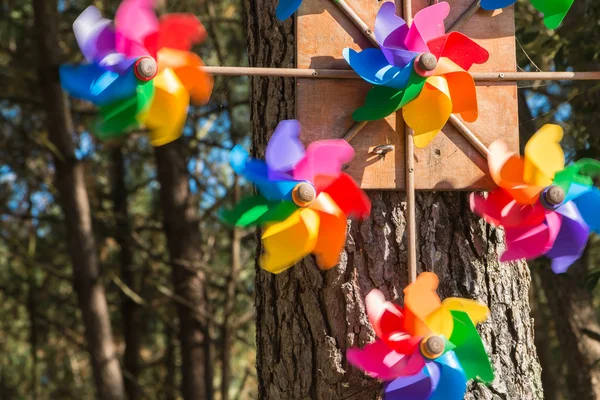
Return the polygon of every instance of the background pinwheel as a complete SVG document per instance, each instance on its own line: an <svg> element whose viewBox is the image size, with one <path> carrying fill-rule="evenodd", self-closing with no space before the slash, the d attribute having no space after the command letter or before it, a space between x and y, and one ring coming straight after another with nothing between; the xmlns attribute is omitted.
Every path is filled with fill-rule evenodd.
<svg viewBox="0 0 600 400"><path fill-rule="evenodd" d="M600 175L600 161L584 158L565 169L564 153L559 144L563 136L562 128L556 125L546 125L530 139L525 148L524 158L508 151L503 142L494 142L490 147L489 165L492 178L499 187L484 198L476 194L471 194L471 209L490 223L505 227L507 250L501 257L501 262L525 258L530 259L545 255L552 260L552 268L555 273L563 273L583 254L590 232L599 232L600 220L596 210L600 203L600 192L594 185L593 178Z"/></svg>
<svg viewBox="0 0 600 400"><path fill-rule="evenodd" d="M324 140L311 143L306 149L299 140L300 126L298 120L281 121L267 145L266 162L250 158L247 152L238 145L230 153L230 162L236 173L256 184L260 195L245 199L232 210L222 212L222 220L239 226L266 225L262 237L265 252L261 257L260 264L265 270L279 274L312 252L315 256L320 269L329 269L337 264L346 239L347 216L367 217L370 212L370 201L350 176L342 172L342 166L353 158L355 150L344 140Z"/></svg>
<svg viewBox="0 0 600 400"><path fill-rule="evenodd" d="M291 16L297 11L301 4L303 0L279 0L279 2L276 11L276 15L277 19L281 20L285 20Z"/></svg>
<svg viewBox="0 0 600 400"><path fill-rule="evenodd" d="M468 122L474 122L478 116L477 98L474 80L468 72L472 65L485 63L489 57L488 52L465 35L455 32L445 34L444 21L450 10L448 3L442 2L423 9L415 15L413 23L409 28L404 20L396 15L396 5L392 2L383 3L377 16L374 32L381 49L366 49L359 53L351 49L344 49L344 57L350 65L364 80L375 85L367 95L364 106L353 113L354 120L360 121L381 119L402 108L405 121L415 131L415 146L425 147L445 125L451 113L458 113Z"/></svg>
<svg viewBox="0 0 600 400"><path fill-rule="evenodd" d="M190 101L198 105L206 103L209 99L213 84L213 79L199 68L204 65L200 57L190 51L193 44L203 41L206 36L206 32L196 17L191 14L169 14L158 19L153 9L153 0L124 0L116 12L114 28L110 20L102 18L99 10L92 6L88 7L75 22L73 27L78 44L89 64L77 66L63 65L60 69L61 82L65 90L75 97L87 100L99 106L101 118L96 133L101 139L125 133L129 129L145 124L151 131L151 143L155 146L166 144L178 138L181 134Z"/></svg>
<svg viewBox="0 0 600 400"><path fill-rule="evenodd" d="M559 27L575 0L531 0L532 5L539 11L544 14L544 24L550 29L555 29ZM481 6L483 9L490 10L498 9L506 7L516 3L516 0L481 0Z"/></svg>
<svg viewBox="0 0 600 400"><path fill-rule="evenodd" d="M477 379L485 383L492 383L494 376L490 362L475 326L487 318L489 311L486 306L471 300L450 297L441 302L435 291L439 285L436 274L425 272L405 289L405 305L404 309L385 300L384 295L377 290L371 291L366 299L367 312L378 339L362 349L348 349L347 356L349 362L374 377L386 381L384 398L388 400L395 399L428 400L432 399L463 400L468 380Z"/></svg>

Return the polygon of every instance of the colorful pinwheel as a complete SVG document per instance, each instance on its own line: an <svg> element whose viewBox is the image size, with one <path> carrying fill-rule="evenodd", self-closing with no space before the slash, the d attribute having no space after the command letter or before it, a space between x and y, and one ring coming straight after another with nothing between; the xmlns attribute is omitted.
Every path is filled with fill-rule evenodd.
<svg viewBox="0 0 600 400"><path fill-rule="evenodd" d="M301 4L303 0L280 0L276 10L276 15L277 19L283 21L291 16L297 11Z"/></svg>
<svg viewBox="0 0 600 400"><path fill-rule="evenodd" d="M263 269L273 273L280 273L311 253L316 256L317 265L322 269L332 268L338 263L346 238L347 216L367 217L370 212L370 201L349 175L341 172L343 164L347 163L354 157L354 149L343 139L324 140L313 142L305 149L299 140L300 126L298 120L281 121L269 142L266 151L266 162L250 158L247 152L238 145L230 153L230 163L237 174L256 184L260 195L245 199L232 210L221 212L221 219L236 226L265 225L262 237L265 252L259 261Z"/></svg>
<svg viewBox="0 0 600 400"><path fill-rule="evenodd" d="M402 108L405 121L415 131L415 146L425 147L445 125L451 113L458 113L468 122L474 122L478 116L477 98L474 80L468 72L472 65L485 63L489 57L488 52L465 35L455 32L445 34L444 21L450 10L448 3L442 2L423 9L415 15L413 25L409 28L404 20L396 15L396 5L392 2L386 2L381 7L376 19L375 35L381 49L366 49L359 53L351 49L344 49L344 57L353 69L365 80L374 85L366 97L365 105L354 112L353 116L356 121L377 120L383 118Z"/></svg>
<svg viewBox="0 0 600 400"><path fill-rule="evenodd" d="M177 139L181 134L190 101L198 105L205 104L209 99L213 84L212 77L198 68L204 65L200 57L190 51L193 44L204 40L206 32L196 17L190 14L169 14L158 19L153 9L153 0L124 0L117 10L114 27L110 20L102 18L100 11L93 6L88 7L76 20L73 27L78 44L88 64L78 66L64 65L60 68L61 83L64 89L76 98L87 100L99 106L101 118L96 133L101 139L123 134L129 129L145 124L151 131L151 143L155 146L163 145Z"/></svg>
<svg viewBox="0 0 600 400"><path fill-rule="evenodd" d="M507 249L501 257L501 261L510 261L524 258L531 259L544 255L552 260L552 268L555 273L564 273L582 255L588 240L589 232L600 232L600 216L596 210L600 205L600 192L594 185L594 177L600 176L600 161L584 158L565 169L564 153L559 144L563 136L562 127L555 125L545 125L527 142L524 159L509 151L503 142L495 142L490 146L489 167L492 178L499 187L485 198L471 194L471 209L491 224L505 227Z"/></svg>
<svg viewBox="0 0 600 400"><path fill-rule="evenodd" d="M544 14L544 24L550 29L555 29L559 27L575 0L531 0L532 5L539 11ZM481 6L483 9L490 10L500 9L516 3L516 0L481 0Z"/></svg>
<svg viewBox="0 0 600 400"><path fill-rule="evenodd" d="M366 299L367 314L377 336L378 340L362 349L348 349L347 354L348 361L373 377L386 381L384 399L439 400L463 400L468 380L475 379L490 384L494 378L493 370L475 325L485 320L490 312L486 306L475 301L458 298L447 298L442 303L436 293L438 279L436 274L425 272L405 289L405 309L385 300L384 295L377 290L370 291Z"/></svg>

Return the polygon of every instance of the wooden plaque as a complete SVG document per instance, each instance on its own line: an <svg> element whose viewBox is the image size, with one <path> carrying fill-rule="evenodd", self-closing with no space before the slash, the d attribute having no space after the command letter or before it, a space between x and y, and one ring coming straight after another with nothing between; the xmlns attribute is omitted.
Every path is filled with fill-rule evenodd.
<svg viewBox="0 0 600 400"><path fill-rule="evenodd" d="M359 50L374 46L337 6L330 0L304 0L297 16L297 68L351 69L342 56L342 50L347 47ZM426 190L484 190L495 186L487 174L487 162L467 140L448 123L425 149L415 149L415 189ZM371 85L359 79L297 79L296 98L296 114L302 125L302 139L307 143L324 138L342 138L354 122L351 115L362 104ZM383 189L396 190L405 188L404 126L400 112L383 120L370 122L351 142L357 153L348 170L364 189ZM477 121L467 125L486 146L498 139L503 139L513 150L518 150L518 104L516 82L477 82L479 117ZM512 6L501 11L489 12L481 10L458 30L473 39L490 52L490 60L485 65L474 65L470 72L515 72L516 63L514 13ZM347 2L363 20L372 27L382 2L378 0L352 0ZM451 10L446 26L458 18L474 0L448 0ZM373 148L382 144L394 144L395 150L382 157L372 154ZM429 0L411 0L414 13L429 5Z"/></svg>

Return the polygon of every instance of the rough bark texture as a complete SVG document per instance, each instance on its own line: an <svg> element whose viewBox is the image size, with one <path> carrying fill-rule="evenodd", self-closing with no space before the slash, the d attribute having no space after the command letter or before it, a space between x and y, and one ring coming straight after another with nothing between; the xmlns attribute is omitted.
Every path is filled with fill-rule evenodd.
<svg viewBox="0 0 600 400"><path fill-rule="evenodd" d="M377 399L381 385L348 366L345 356L347 347L365 345L373 339L374 334L364 313L364 296L373 288L380 288L388 298L401 302L403 289L407 283L404 194L393 192L369 192L373 205L371 218L361 223L352 222L345 252L339 267L320 273L311 257L277 277L257 268L256 289L257 324L257 370L259 381L259 399ZM442 297L453 295L477 299L486 303L491 309L491 317L480 329L496 371L496 379L491 387L472 384L466 399L542 399L540 369L535 350L528 298L530 278L526 263L499 264L497 260L502 241L501 232L492 229L470 213L466 193L419 193L417 197L418 249L419 271L427 270L437 273L441 282L439 291ZM250 65L266 67L292 67L294 63L293 21L278 22L274 16L275 1L270 0L245 0ZM280 120L294 117L294 81L274 78L256 78L251 81L252 96L251 103L255 153L263 156L267 138Z"/></svg>
<svg viewBox="0 0 600 400"><path fill-rule="evenodd" d="M140 293L136 276L131 247L131 229L128 208L128 193L125 181L126 171L122 148L118 146L110 150L112 169L112 188L113 210L116 222L115 238L120 247L119 261L121 278L124 284L135 293ZM121 298L121 313L124 336L125 348L123 359L123 365L125 372L125 387L129 400L139 400L142 395L138 381L140 370L139 356L141 345L142 331L140 308L132 298L126 293L122 291Z"/></svg>
<svg viewBox="0 0 600 400"><path fill-rule="evenodd" d="M600 398L600 369L596 366L600 358L600 343L597 339L600 335L600 327L590 293L582 286L586 261L583 257L577 264L571 267L568 275L556 275L548 268L540 268L536 271L539 275L545 296L547 305L554 318L556 333L566 367L566 381L570 399L585 400L592 400Z"/></svg>
<svg viewBox="0 0 600 400"><path fill-rule="evenodd" d="M39 52L39 75L46 112L49 139L61 155L55 156L56 184L65 218L69 251L73 269L74 287L77 294L85 328L86 337L99 399L118 400L125 398L123 379L112 336L110 321L104 288L101 280L96 247L92 228L89 201L85 185L83 165L75 158L72 134L73 130L65 100L60 84L58 72L59 60L59 49L57 23L57 0L35 0L33 3L35 15L36 36Z"/></svg>
<svg viewBox="0 0 600 400"><path fill-rule="evenodd" d="M156 155L161 204L168 247L173 270L173 278L175 293L178 298L176 304L179 321L179 337L181 344L182 363L181 367L182 377L182 391L184 400L213 399L212 373L210 351L211 344L205 317L208 312L204 274L194 267L194 263L200 262L201 256L200 244L201 237L197 221L197 206L193 200L189 188L189 177L181 141L179 140L155 149Z"/></svg>

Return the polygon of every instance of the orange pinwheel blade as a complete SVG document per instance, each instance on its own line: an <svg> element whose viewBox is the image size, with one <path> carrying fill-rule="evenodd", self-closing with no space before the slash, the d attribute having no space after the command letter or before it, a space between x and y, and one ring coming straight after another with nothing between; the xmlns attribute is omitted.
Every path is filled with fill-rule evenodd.
<svg viewBox="0 0 600 400"><path fill-rule="evenodd" d="M316 257L318 267L324 270L332 268L339 263L341 253L344 247L346 239L346 234L347 220L346 216L327 193L322 192L310 206L310 209L316 211L319 215L320 221L317 242L312 252Z"/></svg>
<svg viewBox="0 0 600 400"><path fill-rule="evenodd" d="M414 336L425 336L431 332L426 322L427 317L439 308L442 304L436 292L438 285L438 277L434 273L424 272L417 277L417 280L404 289L405 299L405 330Z"/></svg>
<svg viewBox="0 0 600 400"><path fill-rule="evenodd" d="M262 268L272 273L278 274L284 271L312 252L317 243L320 223L319 218L319 214L315 211L308 208L296 211L288 218L282 222L268 225L262 236L264 251L260 258L260 264Z"/></svg>
<svg viewBox="0 0 600 400"><path fill-rule="evenodd" d="M468 122L473 122L477 120L478 116L478 111L476 90L475 83L472 76L467 72L461 71L449 73L444 75L448 85L452 106L452 113L460 114L463 119Z"/></svg>
<svg viewBox="0 0 600 400"><path fill-rule="evenodd" d="M403 116L406 122L414 131L414 141L416 146L420 148L426 147L430 143L443 127L447 121L452 111L452 102L450 98L450 93L446 79L441 76L433 76L428 78L421 92L417 98L403 107Z"/></svg>
<svg viewBox="0 0 600 400"><path fill-rule="evenodd" d="M564 153L560 145L563 135L563 130L560 126L552 124L546 124L535 134L534 134L525 147L524 178L525 182L537 186L548 186L553 182L555 174L564 169L565 164L564 159Z"/></svg>
<svg viewBox="0 0 600 400"><path fill-rule="evenodd" d="M209 101L214 85L214 80L212 76L201 69L204 65L202 59L196 54L191 52L169 48L162 48L158 53L158 58L159 70L169 68L173 69L184 86L190 95L191 101L194 105L204 105Z"/></svg>
<svg viewBox="0 0 600 400"><path fill-rule="evenodd" d="M165 69L154 78L155 94L153 101L145 120L145 124L151 131L151 144L154 146L161 146L178 139L181 135L187 116L187 111L189 103L189 95L185 88L175 73L172 69Z"/></svg>

